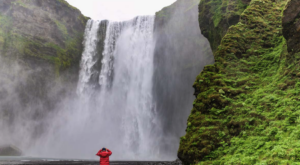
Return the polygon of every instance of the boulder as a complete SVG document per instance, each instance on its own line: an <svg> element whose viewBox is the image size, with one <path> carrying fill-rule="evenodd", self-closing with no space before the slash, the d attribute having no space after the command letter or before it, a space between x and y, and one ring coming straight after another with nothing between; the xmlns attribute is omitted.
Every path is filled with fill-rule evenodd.
<svg viewBox="0 0 300 165"><path fill-rule="evenodd" d="M0 156L21 156L22 154L21 150L13 146L0 146Z"/></svg>

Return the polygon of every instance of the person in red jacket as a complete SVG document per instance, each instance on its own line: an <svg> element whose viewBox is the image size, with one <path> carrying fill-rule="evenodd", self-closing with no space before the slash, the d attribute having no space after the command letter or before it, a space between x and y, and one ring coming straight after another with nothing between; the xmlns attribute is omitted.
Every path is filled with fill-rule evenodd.
<svg viewBox="0 0 300 165"><path fill-rule="evenodd" d="M105 148L101 148L103 149L99 150L97 154L95 155L100 156L100 165L109 165L109 157L112 153L109 149Z"/></svg>

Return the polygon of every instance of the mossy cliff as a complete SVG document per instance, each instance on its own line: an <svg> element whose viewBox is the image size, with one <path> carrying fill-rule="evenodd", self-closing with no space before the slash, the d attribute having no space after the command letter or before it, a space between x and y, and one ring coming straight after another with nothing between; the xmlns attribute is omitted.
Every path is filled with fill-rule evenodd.
<svg viewBox="0 0 300 165"><path fill-rule="evenodd" d="M63 0L0 0L0 50L1 56L14 60L22 61L32 68L48 66L54 66L53 72L50 70L49 74L54 73L59 77L61 72L72 69L73 74L78 75L78 67L83 47L82 45L84 29L88 18L84 17L79 10L73 7Z"/></svg>
<svg viewBox="0 0 300 165"><path fill-rule="evenodd" d="M21 117L27 121L33 121L43 120L49 111L53 110L57 104L67 94L75 92L78 80L79 66L83 47L82 42L86 23L88 19L77 9L71 6L65 0L0 0L0 119L3 124L7 124L7 129L14 126L14 121ZM33 128L33 136L37 136L44 127L43 122L37 122L39 124Z"/></svg>
<svg viewBox="0 0 300 165"><path fill-rule="evenodd" d="M199 21L202 33L209 41L213 51L215 52L217 48L221 42L221 40L225 35L227 32L228 28L232 25L234 25L239 22L239 20L240 16L248 5L251 0L201 0L199 7Z"/></svg>
<svg viewBox="0 0 300 165"><path fill-rule="evenodd" d="M299 99L300 89L299 77L300 79L299 65L300 53L298 49L290 49L297 38L293 38L293 34L283 36L283 31L293 30L295 26L284 26L288 23L299 21L295 15L285 23L282 14L291 13L287 10L294 10L299 14L299 9L289 7L296 6L297 0L252 0L246 8L242 7L238 23L229 26L228 30L222 29L215 28L209 29L206 33L217 34L226 31L219 46L214 50L215 64L206 66L202 72L197 78L194 84L196 99L193 104L192 112L189 118L185 136L181 137L180 147L177 156L186 164L245 164L299 164L300 160L300 109ZM218 3L214 0L205 0L200 3L200 7L208 8L215 7L216 9L221 8L224 3ZM206 21L211 22L216 17L214 12ZM215 44L215 37L208 37L211 44ZM234 4L240 0L226 1ZM201 9L199 19L204 18ZM298 35L299 31L294 29L294 35ZM224 10L226 15L231 10ZM200 28L202 24L200 19Z"/></svg>

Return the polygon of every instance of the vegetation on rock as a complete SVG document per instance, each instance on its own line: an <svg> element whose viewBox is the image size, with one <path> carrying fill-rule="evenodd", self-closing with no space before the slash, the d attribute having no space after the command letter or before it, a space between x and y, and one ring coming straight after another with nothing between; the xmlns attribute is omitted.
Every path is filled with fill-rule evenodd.
<svg viewBox="0 0 300 165"><path fill-rule="evenodd" d="M230 27L222 39L221 43L214 53L216 63L205 67L194 84L196 98L192 112L188 120L188 126L186 130L186 135L182 137L178 154L179 158L186 164L243 164L297 164L300 160L299 107L300 84L296 81L300 78L299 65L300 53L288 53L286 41L282 33L282 22L283 12L288 0L252 0L247 8L242 12L238 23ZM215 4L213 0L208 1L201 1L218 8L221 4ZM219 29L211 29L211 33L219 33ZM208 37L212 45L215 40ZM200 19L203 18L202 14L200 9Z"/></svg>
<svg viewBox="0 0 300 165"><path fill-rule="evenodd" d="M227 32L228 28L232 25L235 25L239 20L240 16L245 9L248 5L251 0L201 0L199 7L199 21L201 29L202 34L209 40L213 52L215 52L218 46L221 42L221 40Z"/></svg>
<svg viewBox="0 0 300 165"><path fill-rule="evenodd" d="M71 67L78 67L83 47L82 44L85 25L88 18L84 17L79 10L73 7L63 0L45 0L41 1L37 0L29 0L25 1L21 0L12 0L8 1L0 1L0 48L1 56L7 57L13 60L13 61L17 59L29 64L33 60L35 60L55 65L55 70L56 76L59 76L61 71ZM32 64L27 65L32 67Z"/></svg>
<svg viewBox="0 0 300 165"><path fill-rule="evenodd" d="M0 0L0 100L0 119L3 127L8 130L14 130L15 123L21 115L25 121L42 121L35 125L30 127L31 135L28 139L40 136L46 127L43 122L48 113L53 110L65 96L76 91L79 69L79 65L83 48L82 42L87 18L83 16L79 10L72 7L66 2L62 0Z"/></svg>

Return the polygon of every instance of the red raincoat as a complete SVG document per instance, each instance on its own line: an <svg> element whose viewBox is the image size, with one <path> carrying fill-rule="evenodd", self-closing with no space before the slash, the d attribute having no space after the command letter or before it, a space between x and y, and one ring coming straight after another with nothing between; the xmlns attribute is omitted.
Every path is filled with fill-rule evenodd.
<svg viewBox="0 0 300 165"><path fill-rule="evenodd" d="M100 165L109 165L109 157L112 153L108 148L107 151L98 150L100 151L95 155L100 156Z"/></svg>

